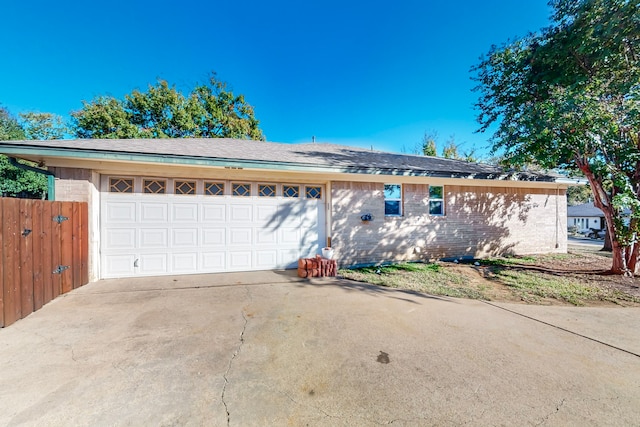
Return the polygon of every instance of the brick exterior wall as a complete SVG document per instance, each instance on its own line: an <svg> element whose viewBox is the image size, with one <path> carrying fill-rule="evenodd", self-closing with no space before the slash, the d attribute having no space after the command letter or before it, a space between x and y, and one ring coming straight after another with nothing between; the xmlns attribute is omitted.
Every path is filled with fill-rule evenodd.
<svg viewBox="0 0 640 427"><path fill-rule="evenodd" d="M403 184L403 217L384 217L384 184L376 183L332 182L332 229L330 233L336 257L341 266L405 260L428 260L452 257L472 257L477 258L503 254L524 254L562 252L567 251L566 199L564 190L528 189L444 185L445 216L432 216L428 214L428 202L429 186L424 184ZM373 221L363 222L360 217L367 213L373 216Z"/></svg>
<svg viewBox="0 0 640 427"><path fill-rule="evenodd" d="M55 168L53 167L48 169L55 174L55 184L56 200L63 201L75 201L90 202L91 187L94 185L91 182L92 171L87 169L63 168Z"/></svg>

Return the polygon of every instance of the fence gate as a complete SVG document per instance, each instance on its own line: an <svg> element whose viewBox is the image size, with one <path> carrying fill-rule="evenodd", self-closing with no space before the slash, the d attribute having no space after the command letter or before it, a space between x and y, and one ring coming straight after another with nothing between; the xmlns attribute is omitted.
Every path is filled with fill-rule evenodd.
<svg viewBox="0 0 640 427"><path fill-rule="evenodd" d="M37 310L57 296L88 283L88 205L84 202L61 202L25 199L0 198L0 327L7 326Z"/></svg>

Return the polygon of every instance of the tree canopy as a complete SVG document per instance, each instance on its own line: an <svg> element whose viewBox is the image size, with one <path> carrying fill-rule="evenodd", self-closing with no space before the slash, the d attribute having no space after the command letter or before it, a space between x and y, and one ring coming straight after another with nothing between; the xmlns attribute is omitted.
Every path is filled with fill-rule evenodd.
<svg viewBox="0 0 640 427"><path fill-rule="evenodd" d="M536 164L548 168L559 168L583 174L588 180L594 196L594 204L603 210L613 246L613 271L617 273L638 272L640 249L638 242L640 211L640 57L640 6L636 0L554 0L549 3L553 10L552 25L536 33L492 48L473 69L477 83L480 131L487 131L492 124L498 126L492 138L494 152L501 152L508 165ZM632 212L630 221L623 221L622 212L626 207Z"/></svg>
<svg viewBox="0 0 640 427"><path fill-rule="evenodd" d="M44 175L17 168L11 165L7 156L0 155L0 196L42 198L46 191L47 185L47 181ZM7 109L0 107L0 140L22 140L27 138L26 132L18 120L10 114Z"/></svg>
<svg viewBox="0 0 640 427"><path fill-rule="evenodd" d="M122 100L109 96L100 96L90 102L83 102L83 108L72 113L72 132L79 138L129 139L134 138L233 138L259 140L265 139L254 113L253 107L246 102L243 95L235 95L227 88L227 84L219 81L213 73L206 84L199 84L186 96L164 80L160 80L154 85L150 85L145 93L136 89Z"/></svg>

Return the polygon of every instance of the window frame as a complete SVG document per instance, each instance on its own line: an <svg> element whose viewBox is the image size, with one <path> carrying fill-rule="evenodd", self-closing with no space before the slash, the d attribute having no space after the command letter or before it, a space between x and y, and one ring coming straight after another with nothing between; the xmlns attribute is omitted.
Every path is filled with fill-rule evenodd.
<svg viewBox="0 0 640 427"><path fill-rule="evenodd" d="M429 185L428 211L430 216L445 216L444 185ZM432 213L432 202L439 202L441 208L439 213ZM440 197L436 197L432 196L432 188L440 188Z"/></svg>
<svg viewBox="0 0 640 427"><path fill-rule="evenodd" d="M403 217L403 184L384 184L383 190L384 202L384 211L385 217ZM386 187L389 186L399 187L399 198L393 197L387 197L387 192ZM387 202L398 202L398 213L387 213Z"/></svg>

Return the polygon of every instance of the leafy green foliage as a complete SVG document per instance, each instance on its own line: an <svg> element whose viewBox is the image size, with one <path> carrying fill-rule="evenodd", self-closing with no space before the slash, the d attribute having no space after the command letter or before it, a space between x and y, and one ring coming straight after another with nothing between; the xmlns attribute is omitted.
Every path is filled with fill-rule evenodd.
<svg viewBox="0 0 640 427"><path fill-rule="evenodd" d="M433 156L433 157L437 156L437 146L436 148L437 132L425 132L423 136L422 143L422 154L425 156Z"/></svg>
<svg viewBox="0 0 640 427"><path fill-rule="evenodd" d="M621 0L554 0L549 4L554 8L553 25L539 32L499 47L494 46L475 68L477 84L480 131L486 131L491 125L498 124L492 139L494 152L501 152L508 164L516 166L535 164L545 168L561 168L581 174L589 180L595 203L605 214L609 234L613 236L613 272L636 272L640 253L636 241L640 228L634 212L629 224L620 220L624 208L636 209L640 194L640 9L637 1Z"/></svg>
<svg viewBox="0 0 640 427"><path fill-rule="evenodd" d="M8 158L4 155L0 155L0 196L5 197L19 197L42 198L46 192L47 185L47 181L44 175L20 169L11 165ZM17 120L11 115L7 109L0 107L0 140L21 140L26 139L26 135L25 131Z"/></svg>
<svg viewBox="0 0 640 427"><path fill-rule="evenodd" d="M253 107L247 104L243 95L235 95L227 89L227 84L218 80L213 73L207 83L198 85L186 96L163 80L159 80L156 85L150 85L145 93L135 89L122 100L106 96L99 97L90 102L83 102L83 108L72 113L73 131L78 138L128 139L133 138L231 138L263 140L264 136L259 128L259 121L255 119Z"/></svg>
<svg viewBox="0 0 640 427"><path fill-rule="evenodd" d="M593 200L593 195L589 186L587 185L582 185L578 186L572 186L567 189L567 201L568 205L573 206L589 202L591 200Z"/></svg>
<svg viewBox="0 0 640 427"><path fill-rule="evenodd" d="M29 112L20 114L21 124L27 139L34 140L45 140L62 139L68 133L68 129L61 116L50 113L43 113Z"/></svg>

